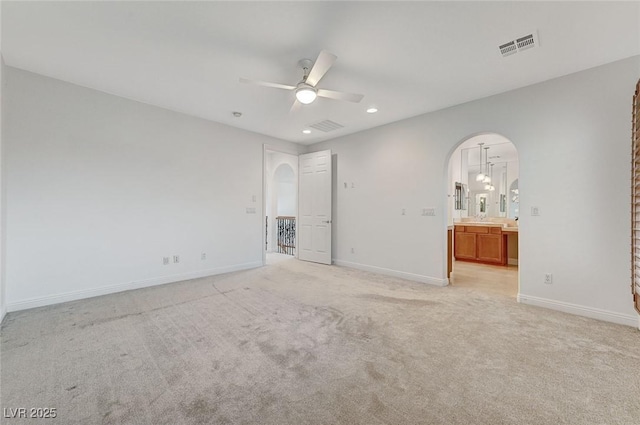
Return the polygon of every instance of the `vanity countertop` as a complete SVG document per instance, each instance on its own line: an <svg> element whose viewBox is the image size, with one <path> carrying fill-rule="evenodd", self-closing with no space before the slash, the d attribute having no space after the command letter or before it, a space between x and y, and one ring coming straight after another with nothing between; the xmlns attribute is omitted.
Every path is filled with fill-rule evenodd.
<svg viewBox="0 0 640 425"><path fill-rule="evenodd" d="M504 227L504 223L484 222L455 222L454 225L461 226L476 226L495 227Z"/></svg>
<svg viewBox="0 0 640 425"><path fill-rule="evenodd" d="M493 227L497 227L502 228L502 232L512 232L518 233L518 226L509 226L505 223L485 222L476 222L466 221L464 222L455 222L453 226L472 226Z"/></svg>

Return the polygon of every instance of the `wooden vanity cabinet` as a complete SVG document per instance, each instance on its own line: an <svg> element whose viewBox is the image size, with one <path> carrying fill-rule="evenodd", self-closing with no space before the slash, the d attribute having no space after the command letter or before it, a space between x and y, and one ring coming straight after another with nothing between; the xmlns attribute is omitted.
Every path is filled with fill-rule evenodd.
<svg viewBox="0 0 640 425"><path fill-rule="evenodd" d="M480 226L466 226L454 225L454 255L456 260L469 261L503 265L507 264L506 234L503 234L501 227Z"/></svg>

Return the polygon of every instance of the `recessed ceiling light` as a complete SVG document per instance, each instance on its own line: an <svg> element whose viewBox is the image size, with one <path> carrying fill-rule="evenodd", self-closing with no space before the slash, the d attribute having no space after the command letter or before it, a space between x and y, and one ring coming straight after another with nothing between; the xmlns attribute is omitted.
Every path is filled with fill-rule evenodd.
<svg viewBox="0 0 640 425"><path fill-rule="evenodd" d="M374 107L371 107L367 109L366 112L372 114L377 112L378 110L378 109Z"/></svg>
<svg viewBox="0 0 640 425"><path fill-rule="evenodd" d="M310 131L312 130L306 129L301 132L305 134L309 134L312 132Z"/></svg>
<svg viewBox="0 0 640 425"><path fill-rule="evenodd" d="M242 113L237 111L235 111L231 114L233 114L233 116L237 118L242 116Z"/></svg>

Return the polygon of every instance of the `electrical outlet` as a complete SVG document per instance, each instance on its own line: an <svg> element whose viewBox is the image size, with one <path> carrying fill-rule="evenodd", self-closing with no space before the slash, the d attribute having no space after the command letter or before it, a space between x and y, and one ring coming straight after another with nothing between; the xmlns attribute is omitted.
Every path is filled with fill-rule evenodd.
<svg viewBox="0 0 640 425"><path fill-rule="evenodd" d="M162 262L163 260L163 265L168 265L170 262L170 258L168 257L163 257Z"/></svg>
<svg viewBox="0 0 640 425"><path fill-rule="evenodd" d="M174 255L173 258L173 263L179 263L180 261L180 256L178 255Z"/></svg>
<svg viewBox="0 0 640 425"><path fill-rule="evenodd" d="M354 254L355 252L354 248L352 246L351 251L351 253Z"/></svg>
<svg viewBox="0 0 640 425"><path fill-rule="evenodd" d="M257 195L252 195L252 202L253 202L255 203L257 199L256 196Z"/></svg>
<svg viewBox="0 0 640 425"><path fill-rule="evenodd" d="M436 215L435 210L436 209L432 207L430 208L423 208L422 212L422 216L434 216Z"/></svg>
<svg viewBox="0 0 640 425"><path fill-rule="evenodd" d="M404 208L402 208L401 213L401 215L404 215L402 216L406 215L406 209Z"/></svg>
<svg viewBox="0 0 640 425"><path fill-rule="evenodd" d="M256 208L252 207L247 207L246 209L246 213L249 214L256 214Z"/></svg>
<svg viewBox="0 0 640 425"><path fill-rule="evenodd" d="M531 207L531 216L538 216L540 215L540 211L539 207L535 206L533 207Z"/></svg>
<svg viewBox="0 0 640 425"><path fill-rule="evenodd" d="M206 260L206 253L204 252L202 253L201 254L201 260Z"/></svg>
<svg viewBox="0 0 640 425"><path fill-rule="evenodd" d="M544 276L544 283L547 284L552 284L552 274L550 273L546 273Z"/></svg>

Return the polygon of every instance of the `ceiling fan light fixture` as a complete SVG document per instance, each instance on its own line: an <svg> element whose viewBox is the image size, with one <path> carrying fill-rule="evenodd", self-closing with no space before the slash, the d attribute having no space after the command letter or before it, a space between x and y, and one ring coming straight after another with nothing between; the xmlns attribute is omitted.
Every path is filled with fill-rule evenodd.
<svg viewBox="0 0 640 425"><path fill-rule="evenodd" d="M316 99L317 95L316 90L312 87L308 85L300 85L296 90L295 94L297 100L301 103L306 105L312 103Z"/></svg>

